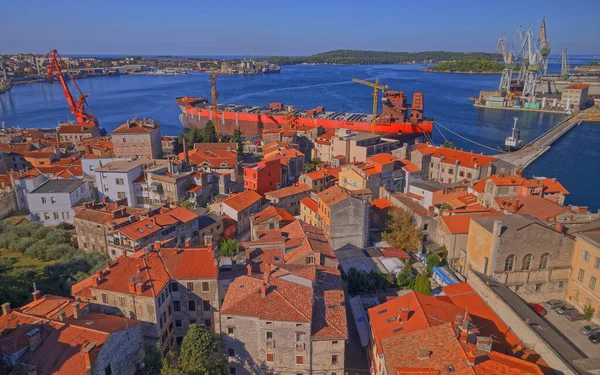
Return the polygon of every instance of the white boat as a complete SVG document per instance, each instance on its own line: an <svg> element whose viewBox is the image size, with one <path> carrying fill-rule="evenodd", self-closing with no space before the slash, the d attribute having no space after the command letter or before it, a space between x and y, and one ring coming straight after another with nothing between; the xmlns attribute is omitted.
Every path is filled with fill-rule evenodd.
<svg viewBox="0 0 600 375"><path fill-rule="evenodd" d="M505 139L505 143L502 149L507 152L516 151L524 146L524 141L520 139L520 131L517 130L517 125L518 117L514 117L514 124L512 130L511 135Z"/></svg>

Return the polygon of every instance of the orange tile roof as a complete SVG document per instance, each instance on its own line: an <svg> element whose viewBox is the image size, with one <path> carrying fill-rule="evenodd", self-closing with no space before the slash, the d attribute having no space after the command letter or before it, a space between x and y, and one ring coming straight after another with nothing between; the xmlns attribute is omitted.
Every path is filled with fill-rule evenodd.
<svg viewBox="0 0 600 375"><path fill-rule="evenodd" d="M407 192L405 195L411 198L412 198L416 199L420 201L420 200L424 199L424 197L411 192Z"/></svg>
<svg viewBox="0 0 600 375"><path fill-rule="evenodd" d="M332 139L335 135L335 133L333 132L325 132L317 137L317 139Z"/></svg>
<svg viewBox="0 0 600 375"><path fill-rule="evenodd" d="M151 120L146 120L132 119L134 120L129 120L125 123L121 125L111 132L111 134L133 134L150 133L155 130L161 125Z"/></svg>
<svg viewBox="0 0 600 375"><path fill-rule="evenodd" d="M402 167L406 172L411 173L416 173L422 171L416 165L409 160L407 159L400 159L400 161L403 165L403 167Z"/></svg>
<svg viewBox="0 0 600 375"><path fill-rule="evenodd" d="M371 206L372 208L376 208L381 210L385 210L391 207L395 207L393 205L388 199L384 198L379 198L372 201L371 202Z"/></svg>
<svg viewBox="0 0 600 375"><path fill-rule="evenodd" d="M382 154L377 154L372 156L368 158L367 159L368 162L376 163L384 165L391 164L395 162L399 158L388 153L380 153Z"/></svg>
<svg viewBox="0 0 600 375"><path fill-rule="evenodd" d="M205 150L201 149L195 149L188 151L189 160L191 164L201 165L206 164L213 168L233 168L237 163L237 153L236 148L230 151L226 150L218 149ZM180 161L185 161L185 155L183 152L178 155Z"/></svg>
<svg viewBox="0 0 600 375"><path fill-rule="evenodd" d="M523 214L530 215L544 222L553 221L558 216L570 212L567 208L549 200L543 198L539 196L528 195L526 196L520 196L509 198L496 198L495 200L501 210L505 210L514 214Z"/></svg>
<svg viewBox="0 0 600 375"><path fill-rule="evenodd" d="M90 132L96 127L92 126L86 126L74 125L66 123L64 123L59 126L57 130L59 134L83 133Z"/></svg>
<svg viewBox="0 0 600 375"><path fill-rule="evenodd" d="M253 224L259 224L269 219L276 217L278 221L287 224L291 222L296 220L290 213L282 209L273 206L269 206L264 209L260 211L253 215L251 219Z"/></svg>
<svg viewBox="0 0 600 375"><path fill-rule="evenodd" d="M320 200L326 205L330 207L334 205L343 201L351 196L348 192L337 185L335 185L317 194Z"/></svg>
<svg viewBox="0 0 600 375"><path fill-rule="evenodd" d="M0 151L6 152L8 153L13 152L18 154L23 155L34 148L31 143L11 143L7 144L0 144Z"/></svg>
<svg viewBox="0 0 600 375"><path fill-rule="evenodd" d="M573 83L571 84L564 89L578 89L582 90L590 87L588 86L590 85L579 83Z"/></svg>
<svg viewBox="0 0 600 375"><path fill-rule="evenodd" d="M233 142L224 142L222 143L194 143L194 149L197 149L205 151L213 151L218 150L233 151L237 150L237 143Z"/></svg>
<svg viewBox="0 0 600 375"><path fill-rule="evenodd" d="M136 241L149 236L169 226L179 223L186 223L198 218L198 215L190 211L183 207L179 206L171 210L148 218L143 220L134 222L117 230L118 232L132 240Z"/></svg>
<svg viewBox="0 0 600 375"><path fill-rule="evenodd" d="M262 197L257 193L253 190L249 190L244 192L230 196L230 197L223 200L222 203L227 205L236 211L239 212L244 210L256 203L261 201Z"/></svg>
<svg viewBox="0 0 600 375"><path fill-rule="evenodd" d="M484 213L482 214L475 214L471 215L467 214L456 215L446 216L442 216L441 218L445 225L448 229L449 233L454 235L461 234L467 234L469 230L470 225L470 221L472 217L492 216L503 216L503 213Z"/></svg>
<svg viewBox="0 0 600 375"><path fill-rule="evenodd" d="M369 309L368 312L374 337L379 353L382 353L382 340L394 336L404 335L408 332L416 331L446 323L453 323L458 315L464 315L465 311L461 308L432 296L426 296L417 292L412 291L404 295L393 299L375 307ZM401 322L397 319L402 308L407 308L409 312L407 321Z"/></svg>
<svg viewBox="0 0 600 375"><path fill-rule="evenodd" d="M314 143L317 144L327 146L331 146L331 142L330 141L320 140L316 139Z"/></svg>
<svg viewBox="0 0 600 375"><path fill-rule="evenodd" d="M434 153L437 149L437 147L422 143L421 143L415 147L415 150L419 151L422 155L430 155Z"/></svg>
<svg viewBox="0 0 600 375"><path fill-rule="evenodd" d="M265 197L277 198L280 199L300 194L306 193L312 190L307 184L299 184L292 186L286 187L276 190L265 193Z"/></svg>
<svg viewBox="0 0 600 375"><path fill-rule="evenodd" d="M463 203L468 206L469 205L477 203L477 197L473 194L467 194L463 196L456 198L459 200Z"/></svg>
<svg viewBox="0 0 600 375"><path fill-rule="evenodd" d="M306 173L307 176L312 180L316 180L330 176L330 174L324 169L320 170Z"/></svg>
<svg viewBox="0 0 600 375"><path fill-rule="evenodd" d="M318 202L309 197L304 197L301 201L300 199L300 204L306 206L307 208L315 213L319 212L318 211Z"/></svg>

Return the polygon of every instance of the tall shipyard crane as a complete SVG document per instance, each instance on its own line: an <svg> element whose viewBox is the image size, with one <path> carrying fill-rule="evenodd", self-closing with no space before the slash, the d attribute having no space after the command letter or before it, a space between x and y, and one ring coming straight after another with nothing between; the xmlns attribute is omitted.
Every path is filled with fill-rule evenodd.
<svg viewBox="0 0 600 375"><path fill-rule="evenodd" d="M543 58L538 48L538 44L534 36L533 27L530 27L525 34L524 42L521 47L521 53L523 56L523 64L526 65L525 73L523 79L523 97L529 97L533 98L535 95L536 82L541 75L542 69Z"/></svg>
<svg viewBox="0 0 600 375"><path fill-rule="evenodd" d="M499 38L496 48L496 53L501 50L504 62L504 66L500 82L499 89L507 92L508 94L511 90L511 86L513 71L516 67L515 63L517 58L512 48L512 45L509 44L504 34ZM507 52L507 47L510 49Z"/></svg>
<svg viewBox="0 0 600 375"><path fill-rule="evenodd" d="M67 66L58 53L56 48L47 54L48 66L47 79L52 80L54 72L59 80L72 113L76 118L77 124L81 126L98 126L98 122L86 100L87 95L82 93L73 76L71 75ZM79 97L76 101L69 89L64 76L63 70L67 74L79 93Z"/></svg>
<svg viewBox="0 0 600 375"><path fill-rule="evenodd" d="M372 120L371 133L376 134L377 107L378 105L378 93L380 89L383 92L388 89L388 85L379 85L379 78L376 78L375 83L370 82L354 78L353 77L352 81L358 83L374 88L373 95L373 103Z"/></svg>
<svg viewBox="0 0 600 375"><path fill-rule="evenodd" d="M211 89L212 111L212 121L215 127L215 130L218 136L220 133L220 123L218 117L218 95L216 85L216 79L220 74L220 72L214 72L209 76L208 81L212 84Z"/></svg>
<svg viewBox="0 0 600 375"><path fill-rule="evenodd" d="M559 57L558 61L561 61L561 76L564 78L568 78L568 77L570 73L570 67L568 61L568 50L564 49L561 53L560 57Z"/></svg>
<svg viewBox="0 0 600 375"><path fill-rule="evenodd" d="M547 39L546 32L546 28L545 17L544 17L540 26L539 45L539 53L541 57L541 61L540 62L542 67L542 71L543 75L547 75L548 61L549 60L550 48L549 49L550 44Z"/></svg>

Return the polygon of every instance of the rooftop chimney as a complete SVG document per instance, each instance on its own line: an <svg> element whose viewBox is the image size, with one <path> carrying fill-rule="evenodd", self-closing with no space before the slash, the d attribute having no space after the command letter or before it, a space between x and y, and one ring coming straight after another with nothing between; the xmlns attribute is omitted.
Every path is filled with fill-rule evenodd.
<svg viewBox="0 0 600 375"><path fill-rule="evenodd" d="M205 235L204 238L204 244L207 245L212 245L213 243L213 236L211 235Z"/></svg>
<svg viewBox="0 0 600 375"><path fill-rule="evenodd" d="M467 364L470 366L474 366L475 364L475 356L473 352L471 351L470 350L467 354Z"/></svg>
<svg viewBox="0 0 600 375"><path fill-rule="evenodd" d="M32 294L34 302L35 301L36 301L40 299L41 299L41 292L37 290L35 290Z"/></svg>
<svg viewBox="0 0 600 375"><path fill-rule="evenodd" d="M84 348L82 352L82 354L84 362L84 366L89 369L90 367L91 369L91 351L95 348L96 344L95 342L89 342Z"/></svg>
<svg viewBox="0 0 600 375"><path fill-rule="evenodd" d="M66 312L64 310L60 310L56 315L57 320L61 321L62 323L65 320L66 316Z"/></svg>
<svg viewBox="0 0 600 375"><path fill-rule="evenodd" d="M129 283L128 286L129 293L133 293L132 294L136 293L135 281L134 283L133 281Z"/></svg>
<svg viewBox="0 0 600 375"><path fill-rule="evenodd" d="M409 312L408 308L402 308L398 317L398 320L402 323L408 321L409 313Z"/></svg>
<svg viewBox="0 0 600 375"><path fill-rule="evenodd" d="M36 366L31 364L26 364L28 365L25 365L27 371L27 375L37 375L37 371Z"/></svg>
<svg viewBox="0 0 600 375"><path fill-rule="evenodd" d="M74 319L79 319L79 318L81 314L80 306L80 302L77 301L72 304L73 310L73 315Z"/></svg>
<svg viewBox="0 0 600 375"><path fill-rule="evenodd" d="M10 302L9 304L8 302L3 304L2 305L2 312L3 316L6 316L10 314L11 312Z"/></svg>
<svg viewBox="0 0 600 375"><path fill-rule="evenodd" d="M467 343L468 339L468 331L462 331L460 332L459 341L462 343Z"/></svg>
<svg viewBox="0 0 600 375"><path fill-rule="evenodd" d="M563 224L557 220L556 223L555 228L557 232L562 233L563 231Z"/></svg>
<svg viewBox="0 0 600 375"><path fill-rule="evenodd" d="M492 349L492 339L491 337L487 337L479 336L478 338L477 336L476 347L480 350L485 351L489 353Z"/></svg>
<svg viewBox="0 0 600 375"><path fill-rule="evenodd" d="M418 360L424 360L429 359L431 355L431 351L424 349L422 349L419 351L419 355Z"/></svg>
<svg viewBox="0 0 600 375"><path fill-rule="evenodd" d="M155 241L153 244L153 249L155 250L159 250L161 246L161 245L160 241Z"/></svg>
<svg viewBox="0 0 600 375"><path fill-rule="evenodd" d="M190 247L191 243L191 238L186 238L184 243L185 247Z"/></svg>
<svg viewBox="0 0 600 375"><path fill-rule="evenodd" d="M250 263L249 262L246 266L248 276L249 275L253 274L252 273L252 267Z"/></svg>
<svg viewBox="0 0 600 375"><path fill-rule="evenodd" d="M493 237L498 237L501 235L502 229L502 222L499 220L494 220L493 227Z"/></svg>
<svg viewBox="0 0 600 375"><path fill-rule="evenodd" d="M37 328L35 328L30 331L27 334L29 345L30 350L34 350L40 342L41 340L40 330Z"/></svg>
<svg viewBox="0 0 600 375"><path fill-rule="evenodd" d="M265 298L266 296L266 286L263 282L263 284L261 284L260 288L260 292L261 298Z"/></svg>

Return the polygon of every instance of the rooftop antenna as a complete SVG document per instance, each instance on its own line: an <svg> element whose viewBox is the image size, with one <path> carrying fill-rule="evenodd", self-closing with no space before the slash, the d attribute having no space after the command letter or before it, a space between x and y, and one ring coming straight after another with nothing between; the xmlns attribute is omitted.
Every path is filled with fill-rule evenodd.
<svg viewBox="0 0 600 375"><path fill-rule="evenodd" d="M35 293L37 290L36 284L37 283L33 282L33 289Z"/></svg>

